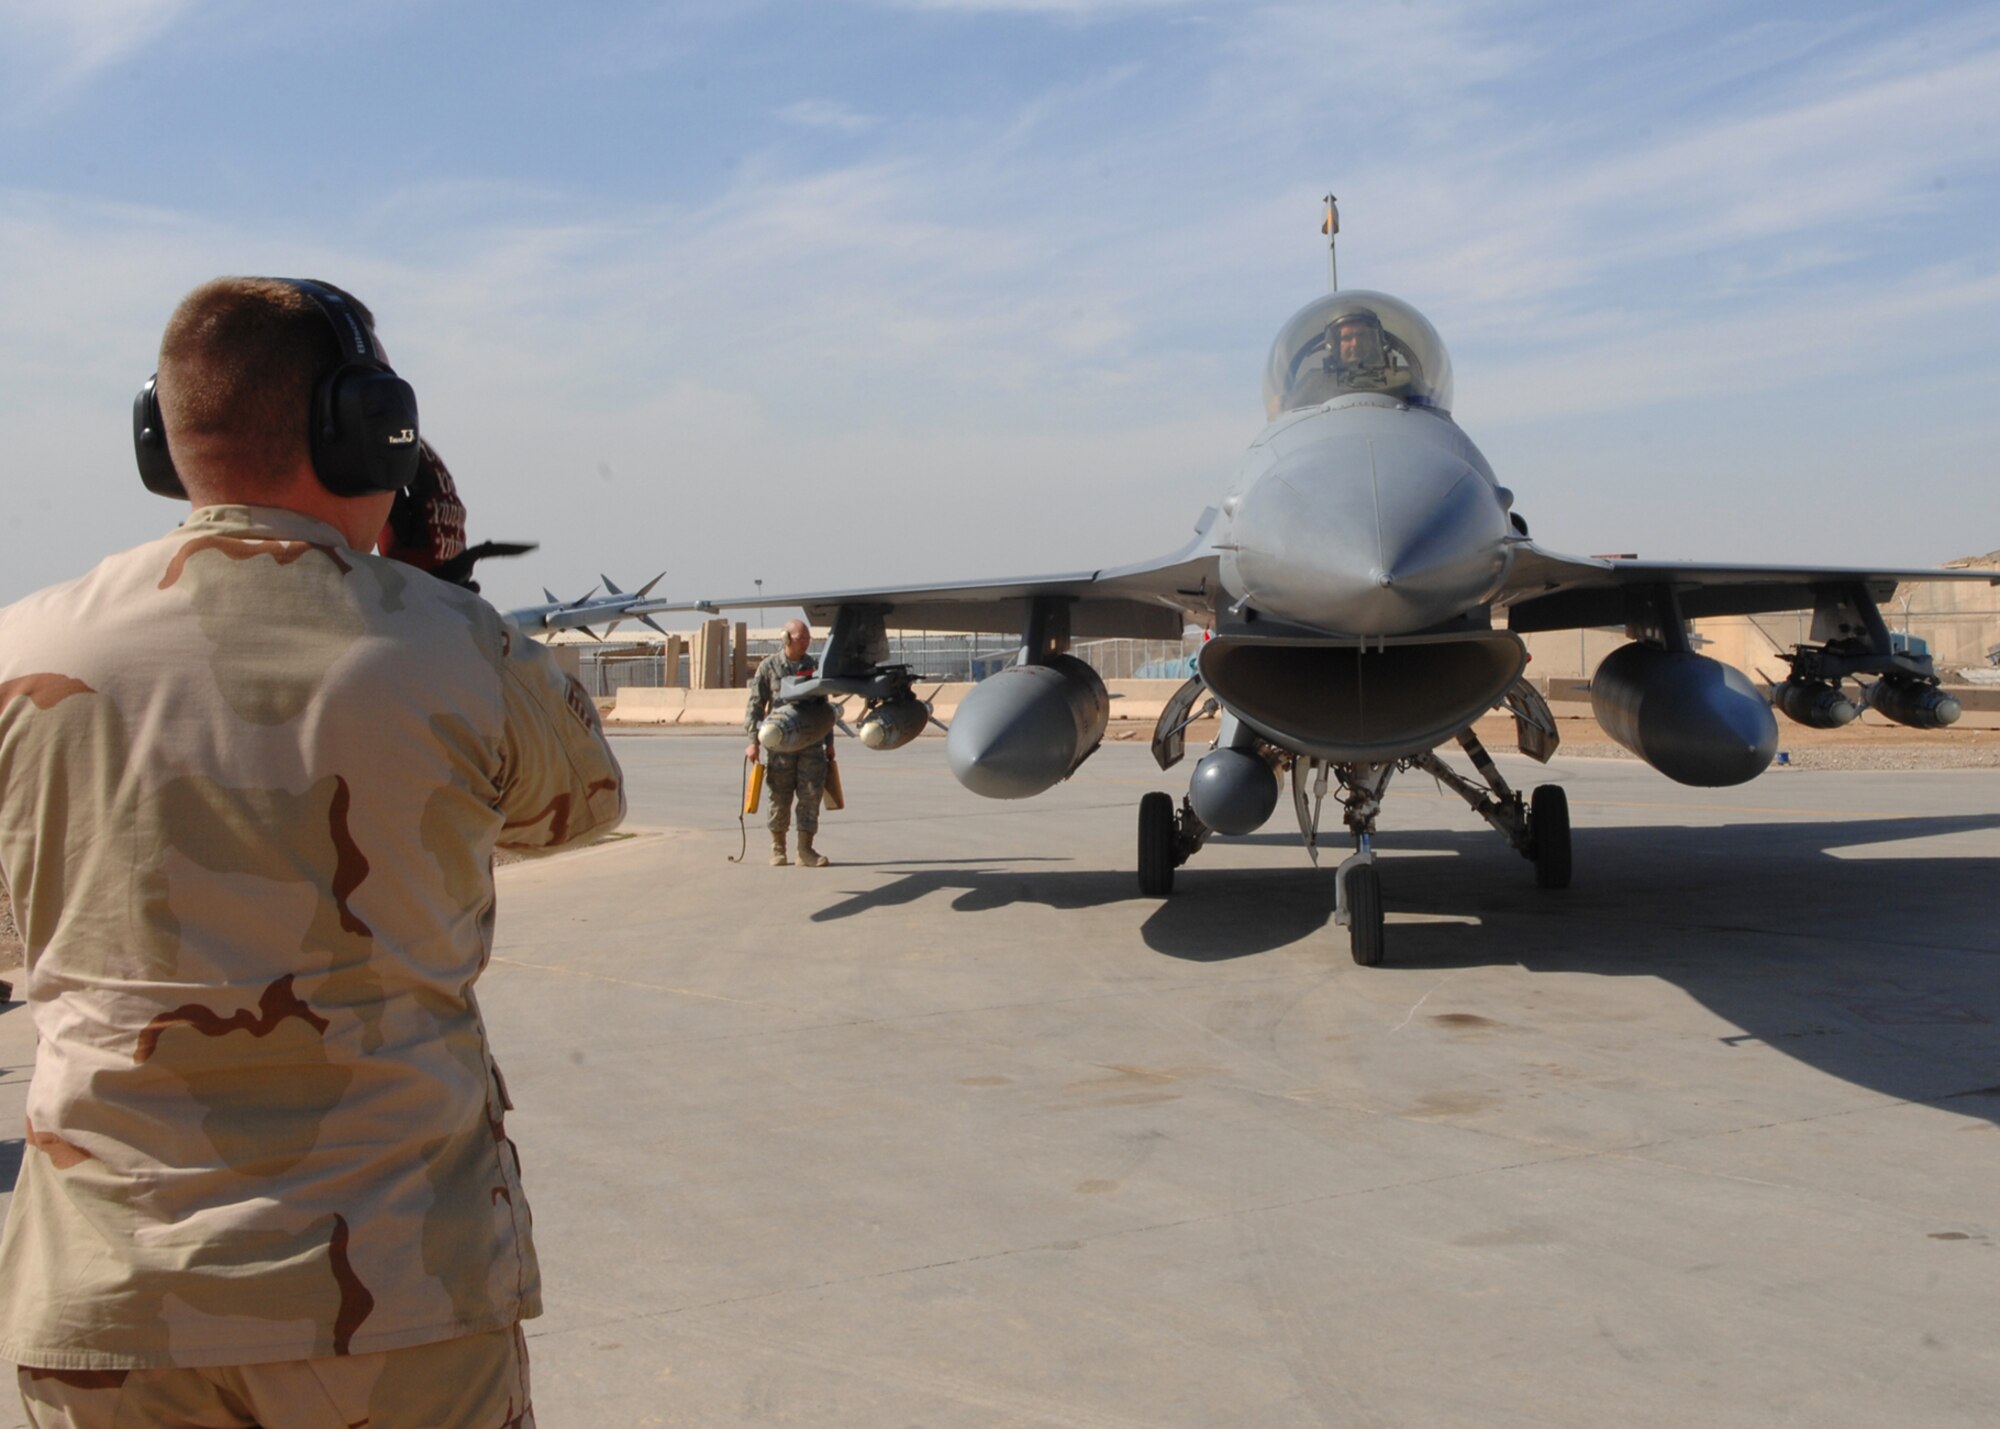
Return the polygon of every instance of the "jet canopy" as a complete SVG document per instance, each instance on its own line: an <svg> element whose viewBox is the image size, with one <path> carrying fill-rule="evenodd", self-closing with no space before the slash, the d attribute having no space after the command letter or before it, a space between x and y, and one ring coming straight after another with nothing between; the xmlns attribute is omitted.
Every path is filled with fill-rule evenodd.
<svg viewBox="0 0 2000 1429"><path fill-rule="evenodd" d="M1313 406L1353 392L1382 393L1408 403L1449 413L1453 395L1450 358L1437 332L1423 316L1406 303L1380 292L1348 290L1329 294L1304 307L1285 324L1272 347L1263 383L1267 416Z"/></svg>

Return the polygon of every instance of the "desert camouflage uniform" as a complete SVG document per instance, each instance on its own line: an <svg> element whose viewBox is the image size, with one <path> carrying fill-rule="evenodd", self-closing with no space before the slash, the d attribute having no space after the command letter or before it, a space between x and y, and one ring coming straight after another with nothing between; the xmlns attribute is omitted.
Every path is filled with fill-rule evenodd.
<svg viewBox="0 0 2000 1429"><path fill-rule="evenodd" d="M134 1429L138 1426L203 1426L208 1429L394 1429L398 1426L476 1425L486 1429L534 1429L526 1349L519 1326L389 1352L252 1365L165 1369L73 1370L21 1369L21 1396L34 1424L55 1424L67 1429Z"/></svg>
<svg viewBox="0 0 2000 1429"><path fill-rule="evenodd" d="M360 1356L506 1330L540 1311L539 1278L500 1081L471 988L491 953L494 848L551 849L606 833L623 815L621 779L590 702L547 655L472 594L344 545L330 526L285 510L216 505L166 536L0 612L0 860L26 944L25 992L39 1036L23 1166L0 1251L0 1357L44 1369L114 1371Z"/></svg>
<svg viewBox="0 0 2000 1429"><path fill-rule="evenodd" d="M767 769L766 788L771 797L767 826L775 835L788 830L796 795L798 830L806 838L817 832L828 767L827 747L823 741L795 754L783 754L763 749L761 757ZM780 651L764 658L750 681L745 723L749 735L754 741L760 724L776 704L780 682L790 676L811 677L817 665L810 653L794 661Z"/></svg>

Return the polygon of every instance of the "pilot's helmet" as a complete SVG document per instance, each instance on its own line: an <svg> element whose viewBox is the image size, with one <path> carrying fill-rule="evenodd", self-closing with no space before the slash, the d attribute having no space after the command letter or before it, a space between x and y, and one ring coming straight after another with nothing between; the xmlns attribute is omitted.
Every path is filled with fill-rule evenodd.
<svg viewBox="0 0 2000 1429"><path fill-rule="evenodd" d="M1388 367L1388 355L1380 323L1374 313L1358 310L1336 318L1329 324L1327 333L1328 367L1331 371L1353 374L1380 374Z"/></svg>

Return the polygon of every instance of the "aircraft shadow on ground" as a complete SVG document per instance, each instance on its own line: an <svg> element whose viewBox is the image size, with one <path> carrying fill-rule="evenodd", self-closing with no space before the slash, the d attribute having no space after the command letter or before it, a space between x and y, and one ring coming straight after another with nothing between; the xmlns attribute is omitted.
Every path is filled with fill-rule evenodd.
<svg viewBox="0 0 2000 1429"><path fill-rule="evenodd" d="M1329 922L1335 909L1331 879L1311 879L1308 870L1217 870L1198 896L1176 897L1161 902L1142 930L1148 946L1170 956L1200 962L1222 961L1268 951L1299 941ZM1015 860L993 860L999 867L931 866L912 871L876 889L857 892L811 916L821 923L912 904L938 893L953 893L952 908L961 913L991 912L1026 903L1069 913L1142 898L1133 872L1120 870L1019 870Z"/></svg>
<svg viewBox="0 0 2000 1429"><path fill-rule="evenodd" d="M1681 827L1578 828L1575 837L1575 881L1568 891L1538 890L1531 866L1487 831L1392 830L1379 839L1389 967L1443 970L1512 964L1533 972L1655 977L1673 984L1743 1031L1729 1042L1763 1042L1840 1078L1888 1095L2000 1120L2000 859L1895 853L1896 845L1939 836L2000 829L1999 814ZM1140 930L1149 949L1201 964L1238 959L1317 937L1329 958L1347 959L1346 933L1335 925L1331 866L1347 853L1343 841L1323 848L1321 869L1201 867L1201 855L1179 872L1173 897L1144 900L1132 871L922 867L821 910L815 920L843 919L949 892L954 910L972 914L1031 904L1071 912L1131 901L1157 903Z"/></svg>

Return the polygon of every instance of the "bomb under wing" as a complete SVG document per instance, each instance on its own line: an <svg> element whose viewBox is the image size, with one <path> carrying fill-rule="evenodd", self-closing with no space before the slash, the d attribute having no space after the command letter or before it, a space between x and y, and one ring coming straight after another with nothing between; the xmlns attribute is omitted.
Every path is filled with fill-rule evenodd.
<svg viewBox="0 0 2000 1429"><path fill-rule="evenodd" d="M1075 774L1104 735L1108 703L1102 680L1070 652L1073 638L1177 638L1192 624L1209 633L1196 674L1162 717L1153 744L1163 769L1178 760L1197 704L1221 713L1223 735L1195 768L1184 800L1155 790L1138 807L1138 883L1149 897L1171 893L1175 873L1211 836L1250 833L1274 814L1287 773L1302 840L1317 861L1322 812L1335 809L1355 847L1335 872L1337 917L1359 962L1383 958L1383 890L1373 847L1385 789L1398 773L1417 770L1457 795L1532 865L1539 886L1558 890L1572 879L1569 815L1560 783L1514 791L1472 730L1493 707L1512 711L1522 752L1546 761L1560 738L1545 701L1524 678L1525 633L1623 627L1631 641L1596 671L1592 710L1612 737L1670 778L1702 786L1738 783L1762 771L1776 746L1770 699L1743 674L1692 652L1688 623L1706 616L1811 611L1812 638L1795 649L1778 698L1788 718L1836 723L1861 702L1914 726L1946 724L1956 712L1925 657L1894 649L1878 609L1900 581L2000 580L1984 572L1703 564L1567 556L1537 546L1515 498L1453 415L1456 377L1441 336L1412 305L1380 292L1342 289L1311 300L1280 328L1264 367L1265 422L1183 550L1154 561L1064 575L737 597L682 608L797 606L829 625L818 687L863 701L862 742L886 750L907 742L917 725L910 671L886 663L888 628L1018 634L1019 662L981 683L961 702L946 743L953 775L984 798L1028 798ZM1443 757L1455 745L1471 769Z"/></svg>
<svg viewBox="0 0 2000 1429"><path fill-rule="evenodd" d="M757 741L765 749L776 754L792 754L801 752L825 741L833 732L838 720L838 711L829 699L810 698L777 705L758 726Z"/></svg>

